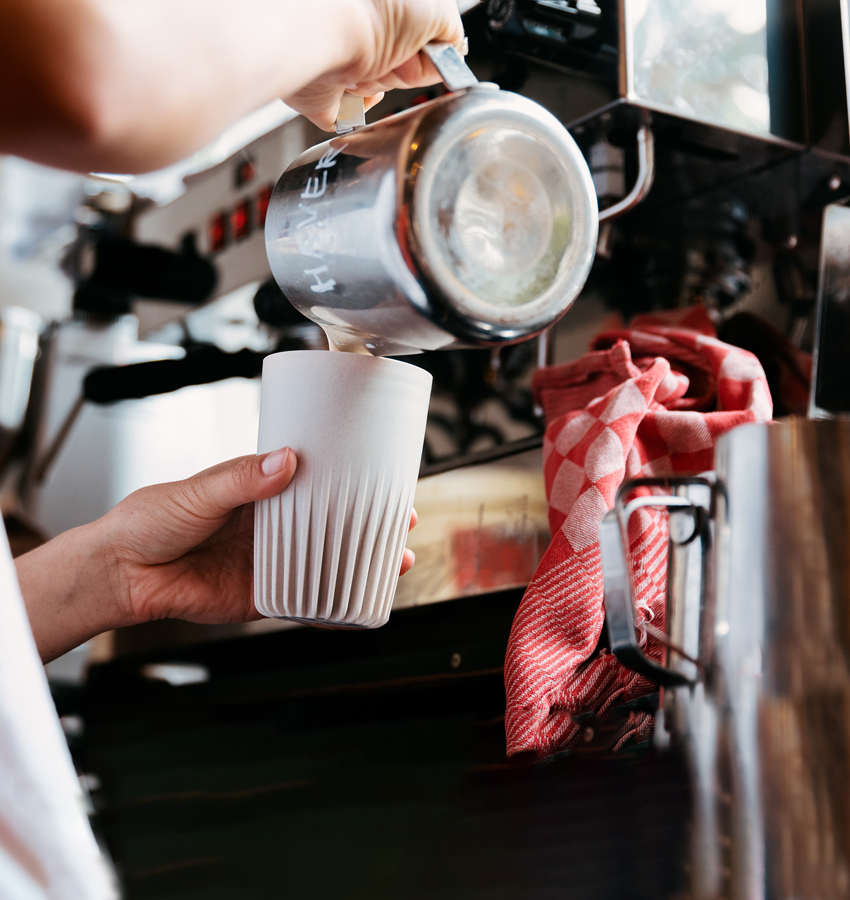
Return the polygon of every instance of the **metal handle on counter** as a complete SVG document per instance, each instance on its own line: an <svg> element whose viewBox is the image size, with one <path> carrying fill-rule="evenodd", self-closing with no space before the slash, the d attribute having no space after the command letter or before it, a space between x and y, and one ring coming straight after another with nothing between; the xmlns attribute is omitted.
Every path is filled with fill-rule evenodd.
<svg viewBox="0 0 850 900"><path fill-rule="evenodd" d="M452 44L447 42L431 42L423 50L431 60L449 91L453 92L462 90L478 84L478 79L465 62L463 53ZM341 100L335 127L336 134L345 134L365 124L365 106L363 98L346 91ZM464 50L467 46L465 41Z"/></svg>
<svg viewBox="0 0 850 900"><path fill-rule="evenodd" d="M699 537L705 542L707 510L684 497L670 495L639 497L629 503L624 502L626 496L637 488L695 484L711 486L712 480L704 477L669 479L635 479L624 484L618 492L615 507L605 515L600 530L600 550L603 574L605 615L612 652L623 665L664 688L692 684L697 680L649 659L638 645L634 615L634 604L627 565L628 539L628 524L632 514L643 507L665 508L671 511L689 512L693 518L693 529L690 534L670 538L675 544L684 545ZM702 670L699 662L675 644L665 635L653 629L652 634L674 652Z"/></svg>

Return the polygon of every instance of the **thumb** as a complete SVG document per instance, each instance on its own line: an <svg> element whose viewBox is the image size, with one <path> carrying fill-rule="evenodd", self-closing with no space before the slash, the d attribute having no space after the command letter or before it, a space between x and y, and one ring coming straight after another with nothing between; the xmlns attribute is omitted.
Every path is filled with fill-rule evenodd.
<svg viewBox="0 0 850 900"><path fill-rule="evenodd" d="M245 504L273 496L284 490L293 478L297 464L295 453L288 447L265 454L238 458L203 471L184 482L184 503L192 513L205 519L217 519L227 515L234 509Z"/></svg>
<svg viewBox="0 0 850 900"><path fill-rule="evenodd" d="M311 122L324 131L333 132L338 115L340 103L346 89L342 85L314 83L297 94L284 99L290 106L307 117Z"/></svg>

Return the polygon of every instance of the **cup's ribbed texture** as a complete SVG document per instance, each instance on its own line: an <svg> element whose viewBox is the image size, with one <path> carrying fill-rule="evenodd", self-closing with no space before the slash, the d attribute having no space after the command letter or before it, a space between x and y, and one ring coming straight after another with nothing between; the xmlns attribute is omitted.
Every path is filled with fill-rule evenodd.
<svg viewBox="0 0 850 900"><path fill-rule="evenodd" d="M265 453L289 445L299 459L293 480L280 495L255 503L255 606L262 615L353 628L377 628L387 622L395 594L419 470L432 379L428 373L407 363L363 355L322 351L292 351L269 355L264 362L258 452Z"/></svg>
<svg viewBox="0 0 850 900"><path fill-rule="evenodd" d="M280 495L255 503L255 594L258 610L265 616L290 618L351 627L377 628L387 622L395 593L413 501L411 486L396 475L346 467L343 471L312 472L308 477Z"/></svg>

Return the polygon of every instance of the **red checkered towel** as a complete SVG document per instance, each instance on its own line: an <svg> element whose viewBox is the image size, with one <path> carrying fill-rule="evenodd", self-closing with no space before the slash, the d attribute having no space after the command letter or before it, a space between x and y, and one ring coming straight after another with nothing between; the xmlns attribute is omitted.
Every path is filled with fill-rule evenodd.
<svg viewBox="0 0 850 900"><path fill-rule="evenodd" d="M753 354L719 341L704 309L695 309L635 318L628 329L606 332L597 337L590 352L576 362L537 372L534 391L548 422L543 449L544 467L552 541L523 599L512 626L505 667L507 698L506 725L508 754L531 750L544 755L570 746L580 729L572 717L588 711L603 713L615 702L622 703L656 689L648 681L621 666L609 652L595 653L603 625L603 588L598 536L602 517L613 505L617 489L625 478L691 474L713 469L713 447L718 436L739 424L768 421L772 414L771 397L761 365ZM643 510L631 518L629 538L637 624L650 621L663 628L666 581L666 515L660 511ZM649 733L652 721L645 714L633 716L619 736L618 745ZM660 647L650 638L643 649L659 659Z"/></svg>

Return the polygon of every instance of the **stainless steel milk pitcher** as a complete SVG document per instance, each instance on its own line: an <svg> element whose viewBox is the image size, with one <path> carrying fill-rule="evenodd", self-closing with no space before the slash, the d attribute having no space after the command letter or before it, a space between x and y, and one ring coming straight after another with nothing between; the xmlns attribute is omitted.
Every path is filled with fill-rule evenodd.
<svg viewBox="0 0 850 900"><path fill-rule="evenodd" d="M629 500L640 486L658 488L658 483L624 483L616 506L602 525L602 548L607 617L614 651L623 663L663 685L662 713L656 727L684 741L691 757L695 792L692 897L744 900L807 900L850 897L850 421L788 419L773 425L744 425L719 439L716 451L716 478L667 480L668 493ZM637 644L621 535L636 502L672 510L665 660L646 660Z"/></svg>
<svg viewBox="0 0 850 900"><path fill-rule="evenodd" d="M302 154L286 170L273 191L266 222L266 243L271 269L282 291L301 312L323 326L336 346L385 356L460 345L499 345L534 336L556 321L573 302L586 280L594 256L598 227L597 200L586 161L563 125L540 105L492 85L475 84L318 145Z"/></svg>

